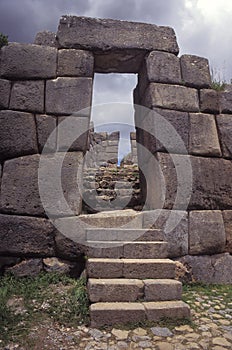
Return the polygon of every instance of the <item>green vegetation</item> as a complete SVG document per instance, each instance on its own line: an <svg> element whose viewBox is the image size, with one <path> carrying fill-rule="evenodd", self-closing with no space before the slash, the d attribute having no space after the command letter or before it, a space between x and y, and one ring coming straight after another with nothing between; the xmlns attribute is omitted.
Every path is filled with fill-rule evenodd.
<svg viewBox="0 0 232 350"><path fill-rule="evenodd" d="M57 324L63 327L72 327L76 328L80 325L89 325L89 320L88 309L89 305L86 287L86 280L82 279L76 280L60 274L46 274L44 273L34 278L16 278L11 276L7 276L0 278L0 346L8 344L12 342L20 344L31 350L35 344L38 346L40 339L38 334L34 335L37 330L43 333L46 325ZM183 300L189 304L192 311L196 312L203 315L211 307L220 308L221 302L225 308L231 308L232 292L231 285L212 285L196 284L183 285ZM149 334L151 326L167 327L171 330L180 325L190 325L193 329L197 327L193 319L179 320L164 319L159 322L144 322L125 325L118 325L113 327L127 330L131 330L140 327L146 328ZM112 327L104 327L110 331ZM41 325L45 327L41 329Z"/></svg>
<svg viewBox="0 0 232 350"><path fill-rule="evenodd" d="M85 279L76 280L60 274L42 274L34 278L16 278L11 276L7 276L0 279L0 339L5 344L10 341L19 341L25 338L34 323L42 322L49 318L56 322L70 326L75 326L88 323L88 299L86 289L86 283Z"/></svg>
<svg viewBox="0 0 232 350"><path fill-rule="evenodd" d="M8 36L4 35L5 34L0 33L0 49L4 46L8 45Z"/></svg>
<svg viewBox="0 0 232 350"><path fill-rule="evenodd" d="M211 80L212 78L211 88L215 90L216 91L224 91L225 88L227 83L226 84L226 80L224 76L225 74L223 73L222 75L222 71L217 69L211 69Z"/></svg>

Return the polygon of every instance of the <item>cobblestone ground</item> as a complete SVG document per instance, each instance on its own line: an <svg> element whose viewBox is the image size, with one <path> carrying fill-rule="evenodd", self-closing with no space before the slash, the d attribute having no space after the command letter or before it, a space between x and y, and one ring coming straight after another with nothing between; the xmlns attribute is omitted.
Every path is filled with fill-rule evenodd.
<svg viewBox="0 0 232 350"><path fill-rule="evenodd" d="M215 350L232 349L232 302L225 293L220 294L216 293L212 290L209 296L202 292L190 291L184 293L184 298L189 304L191 308L192 318L190 323L176 326L170 323L163 325L152 325L141 328L141 326L130 330L123 328L107 328L102 330L80 326L73 328L68 328L55 323L50 319L34 325L26 339L25 346L21 346L17 344L10 344L5 347L0 347L0 349L11 350L15 349L20 350L39 349L37 350L49 349L64 350L68 349L93 350L118 350L123 349L164 350L183 350L192 349Z"/></svg>

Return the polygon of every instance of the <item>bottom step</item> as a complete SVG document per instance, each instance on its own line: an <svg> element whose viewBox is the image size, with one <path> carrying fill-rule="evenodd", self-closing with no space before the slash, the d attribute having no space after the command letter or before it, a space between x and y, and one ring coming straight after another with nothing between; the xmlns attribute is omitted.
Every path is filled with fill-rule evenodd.
<svg viewBox="0 0 232 350"><path fill-rule="evenodd" d="M181 301L166 301L162 302L148 302L138 303L134 302L130 303L131 302L97 303L90 305L90 309L91 327L98 327L106 325L120 324L141 322L146 320L151 321L158 321L164 318L177 319L190 318L190 310L189 306L185 303Z"/></svg>

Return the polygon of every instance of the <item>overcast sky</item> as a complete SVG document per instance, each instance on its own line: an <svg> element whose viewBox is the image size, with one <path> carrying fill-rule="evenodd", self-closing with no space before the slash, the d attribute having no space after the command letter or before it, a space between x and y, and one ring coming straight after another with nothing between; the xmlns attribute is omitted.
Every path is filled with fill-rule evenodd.
<svg viewBox="0 0 232 350"><path fill-rule="evenodd" d="M145 22L173 27L176 33L181 55L185 53L198 55L208 58L215 73L220 75L220 79L229 81L232 77L232 66L231 62L232 52L232 0L129 0L0 0L0 32L8 35L9 41L24 42L32 43L37 32L44 30L50 30L56 32L60 17L65 14L136 21ZM127 101L131 101L132 91L136 84L136 77L132 75L114 75L114 79L111 75L98 75L95 80L94 99L96 103ZM133 117L127 119L128 123L133 123ZM118 115L118 121L125 121L124 116L121 120ZM109 121L102 118L98 122Z"/></svg>

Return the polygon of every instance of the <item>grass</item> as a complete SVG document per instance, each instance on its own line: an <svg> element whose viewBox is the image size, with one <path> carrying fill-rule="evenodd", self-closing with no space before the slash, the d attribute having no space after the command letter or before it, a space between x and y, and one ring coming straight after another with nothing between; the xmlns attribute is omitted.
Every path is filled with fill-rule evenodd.
<svg viewBox="0 0 232 350"><path fill-rule="evenodd" d="M3 344L7 344L10 341L17 341L25 337L34 323L39 322L51 317L53 321L70 326L75 326L88 323L88 299L86 291L86 283L85 279L75 280L63 275L55 274L42 274L35 278L16 278L12 276L7 276L0 279L0 338Z"/></svg>
<svg viewBox="0 0 232 350"><path fill-rule="evenodd" d="M28 336L31 330L38 327L38 324L46 326L46 322L54 322L65 327L76 327L80 325L89 325L89 319L88 309L89 305L86 287L86 280L82 279L76 280L60 274L46 274L44 273L34 278L16 278L12 276L7 276L0 278L0 346L15 342L21 344L27 344L28 348L33 348L34 344L29 343L35 341ZM183 286L183 300L189 304L192 310L203 314L207 309L207 298L213 302L208 306L219 305L222 301L224 307L231 308L232 293L232 289L231 285L207 285L199 283L194 283ZM166 319L156 322L142 322L124 325L114 325L115 328L130 330L140 327L147 329L150 333L150 328L156 326L163 327L167 327L171 330L180 325L189 325L194 329L196 326L193 319L177 320ZM198 298L206 301L201 303L199 307L195 305ZM111 327L102 328L110 331Z"/></svg>
<svg viewBox="0 0 232 350"><path fill-rule="evenodd" d="M212 81L211 88L216 91L224 91L226 86L226 83L223 81Z"/></svg>

